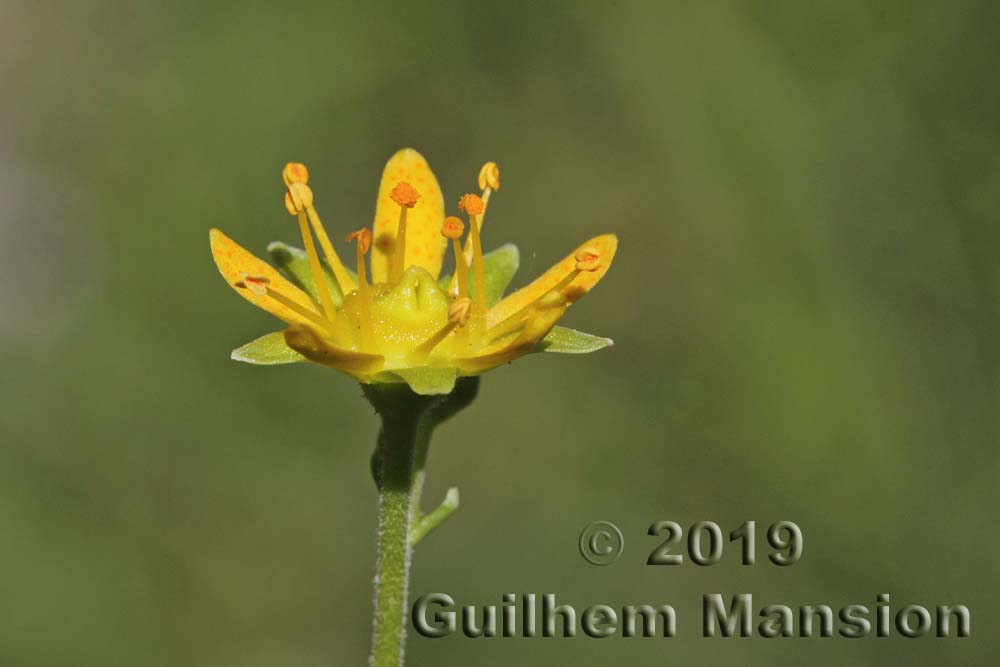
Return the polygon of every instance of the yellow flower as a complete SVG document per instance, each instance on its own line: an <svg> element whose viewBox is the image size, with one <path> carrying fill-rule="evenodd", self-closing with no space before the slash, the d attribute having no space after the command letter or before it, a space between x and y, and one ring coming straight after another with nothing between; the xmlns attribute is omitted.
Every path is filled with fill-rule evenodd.
<svg viewBox="0 0 1000 667"><path fill-rule="evenodd" d="M569 306L595 286L608 271L617 247L617 237L609 234L590 239L527 286L499 299L517 268L518 252L511 244L484 256L480 233L492 194L499 189L499 170L494 162L485 164L479 175L480 194L464 194L457 205L469 222L445 215L445 204L438 182L424 158L414 149L403 149L391 157L382 174L372 231L365 229L349 234L348 241L355 242L356 272L343 265L316 211L306 166L292 162L284 168L285 207L296 218L305 250L274 242L268 249L278 269L256 257L215 228L209 233L213 257L224 279L244 298L290 325L233 351L233 358L251 363L270 364L308 360L343 371L363 383L406 382L419 394L450 393L457 376L476 375L534 351L585 353L610 345L612 341L555 326ZM456 260L455 276L438 278L449 243ZM469 233L464 249L460 239L466 229ZM370 270L365 263L370 249Z"/></svg>

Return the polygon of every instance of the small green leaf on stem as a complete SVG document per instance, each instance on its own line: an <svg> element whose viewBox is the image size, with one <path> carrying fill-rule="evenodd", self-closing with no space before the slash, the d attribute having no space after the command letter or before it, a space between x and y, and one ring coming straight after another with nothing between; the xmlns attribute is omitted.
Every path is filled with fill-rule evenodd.
<svg viewBox="0 0 1000 667"><path fill-rule="evenodd" d="M430 513L422 517L411 529L411 542L414 546L421 541L424 537L447 519L458 509L460 501L459 491L457 487L451 487L447 492L445 497L441 504L434 510Z"/></svg>

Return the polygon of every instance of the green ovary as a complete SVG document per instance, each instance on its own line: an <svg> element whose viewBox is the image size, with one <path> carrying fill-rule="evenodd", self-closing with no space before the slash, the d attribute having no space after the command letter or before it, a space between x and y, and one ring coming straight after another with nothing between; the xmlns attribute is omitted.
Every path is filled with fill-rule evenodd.
<svg viewBox="0 0 1000 667"><path fill-rule="evenodd" d="M452 300L424 268L411 265L395 285L380 283L369 287L369 302L375 350L361 349L361 298L358 290L347 294L335 322L331 342L349 349L379 354L386 358L386 369L412 367L411 351L446 326L448 322L448 310ZM456 336L452 333L436 347L429 360L432 365L435 359L448 359L457 351Z"/></svg>

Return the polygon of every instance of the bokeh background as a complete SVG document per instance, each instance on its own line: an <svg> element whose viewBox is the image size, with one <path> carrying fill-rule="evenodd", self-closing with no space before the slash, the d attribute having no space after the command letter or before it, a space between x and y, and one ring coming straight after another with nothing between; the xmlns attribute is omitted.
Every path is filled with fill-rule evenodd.
<svg viewBox="0 0 1000 667"><path fill-rule="evenodd" d="M998 649L996 495L1000 425L1000 226L1000 51L994 2L812 3L686 2L376 3L98 2L4 3L0 25L0 279L0 664L19 667L111 665L273 667L364 664L368 649L376 501L367 465L377 425L355 382L318 367L255 368L229 361L230 349L275 327L271 318L232 295L210 262L207 229L216 225L258 252L272 239L297 240L282 204L281 166L291 158L309 164L321 213L338 235L370 222L380 166L399 146L417 146L435 167L450 203L472 187L483 160L499 162L504 186L492 203L486 245L515 241L523 251L519 285L587 237L612 230L622 237L617 262L601 286L570 311L566 324L615 338L616 347L589 357L535 356L487 375L477 404L440 430L431 454L428 503L459 485L463 507L415 556L414 593L448 592L462 604L497 604L503 592L551 592L573 605L672 603L680 615L680 637L663 639L410 640L410 665L686 664L991 665ZM708 640L699 637L701 594L754 592L756 604L867 604L886 591L896 605L964 603L973 611L973 639ZM690 523L795 520L806 534L805 556L795 567L740 566L732 548L717 567L647 568L648 525L661 518ZM626 555L607 569L588 566L576 552L579 529L594 519L614 519L626 534Z"/></svg>

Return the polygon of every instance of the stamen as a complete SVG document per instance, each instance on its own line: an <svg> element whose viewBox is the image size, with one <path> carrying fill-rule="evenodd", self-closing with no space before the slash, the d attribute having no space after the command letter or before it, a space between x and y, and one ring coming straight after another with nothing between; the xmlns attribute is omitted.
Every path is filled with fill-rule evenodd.
<svg viewBox="0 0 1000 667"><path fill-rule="evenodd" d="M415 206L420 195L408 182L399 182L390 193L390 198L400 206L400 215L394 245L390 274L390 280L395 283L400 279L405 269L406 233L407 210Z"/></svg>
<svg viewBox="0 0 1000 667"><path fill-rule="evenodd" d="M342 292L345 296L356 288L354 280L344 266L328 236L315 208L310 205L306 210L310 222L327 261Z"/></svg>
<svg viewBox="0 0 1000 667"><path fill-rule="evenodd" d="M304 183L308 183L309 175L308 170L304 164L300 163L290 163L286 164L282 176L286 186L289 186L293 183L297 182Z"/></svg>
<svg viewBox="0 0 1000 667"><path fill-rule="evenodd" d="M603 258L597 249L589 246L579 250L574 256L576 263L574 268L560 281L536 300L522 308L487 330L485 337L487 341L496 339L507 335L521 327L530 311L537 306L544 307L555 305L566 298L563 292L581 272L591 272L599 270L603 265Z"/></svg>
<svg viewBox="0 0 1000 667"><path fill-rule="evenodd" d="M441 232L443 236L452 240L452 244L455 257L456 269L456 279L458 287L458 297L468 297L468 262L461 249L460 239L464 231L465 224L458 218L454 216L450 216L444 219Z"/></svg>
<svg viewBox="0 0 1000 667"><path fill-rule="evenodd" d="M479 173L478 178L478 185L481 190L498 190L500 186L498 165L494 162L490 161L484 164Z"/></svg>
<svg viewBox="0 0 1000 667"><path fill-rule="evenodd" d="M369 228L362 228L349 234L345 240L348 242L358 241L358 252L362 257L367 254L371 246L372 240L372 234ZM358 267L359 277L364 275L364 266L363 264Z"/></svg>
<svg viewBox="0 0 1000 667"><path fill-rule="evenodd" d="M245 272L243 272L239 281L235 283L235 286L244 289L248 289L257 296L267 296L267 287L270 283L269 278L262 276L252 276Z"/></svg>
<svg viewBox="0 0 1000 667"><path fill-rule="evenodd" d="M411 208L415 206L420 196L418 191L407 182L401 180L391 191L390 196L400 207Z"/></svg>
<svg viewBox="0 0 1000 667"><path fill-rule="evenodd" d="M363 228L348 235L347 242L357 241L356 253L357 257L358 292L362 347L362 351L372 349L373 341L373 330L370 311L370 292L366 274L365 257L371 246L372 240L372 232L367 228Z"/></svg>
<svg viewBox="0 0 1000 667"><path fill-rule="evenodd" d="M477 319L481 319L485 315L486 309L485 278L482 248L477 219L486 210L483 201L477 194L466 194L459 200L458 207L469 215L470 223L470 235L472 242L473 255L472 260L476 292L475 296L476 312Z"/></svg>
<svg viewBox="0 0 1000 667"><path fill-rule="evenodd" d="M470 215L479 215L483 213L485 209L484 204L480 196L473 194L465 194L460 199L458 203L458 208L462 211Z"/></svg>
<svg viewBox="0 0 1000 667"><path fill-rule="evenodd" d="M323 312L327 320L332 322L336 315L336 308L332 300L323 270L308 224L306 210L312 206L313 196L311 189L304 183L299 180L289 183L285 198L285 204L290 213L297 215L300 232L321 303Z"/></svg>
<svg viewBox="0 0 1000 667"><path fill-rule="evenodd" d="M488 329L483 336L483 341L488 345L515 332L523 329L526 324L537 311L561 305L566 302L566 297L560 291L553 289L543 295L533 302L499 323Z"/></svg>
<svg viewBox="0 0 1000 667"><path fill-rule="evenodd" d="M585 247L575 253L574 258L576 261L575 268L550 290L548 293L557 292L561 293L581 272L590 272L597 271L603 264L603 259L598 250L592 247Z"/></svg>
<svg viewBox="0 0 1000 667"><path fill-rule="evenodd" d="M464 231L465 225L460 219L454 216L450 216L444 219L442 227L442 236L451 239L455 258L456 270L452 285L457 284L458 291L457 296L461 299L467 299L469 292L468 261L461 249L460 239ZM457 334L457 339L463 348L467 347L469 336L468 330L464 326Z"/></svg>
<svg viewBox="0 0 1000 667"><path fill-rule="evenodd" d="M588 246L581 249L575 253L574 258L576 261L576 271L591 272L598 270L603 264L603 259L599 251L592 246Z"/></svg>
<svg viewBox="0 0 1000 667"><path fill-rule="evenodd" d="M308 217L326 259L343 294L347 294L355 289L355 282L344 266L328 236L315 208L311 206L307 208Z"/></svg>
<svg viewBox="0 0 1000 667"><path fill-rule="evenodd" d="M301 305L297 302L270 287L270 281L267 277L259 276L252 276L243 272L240 280L234 286L250 290L255 295L269 297L328 332L332 330L331 322L314 311Z"/></svg>
<svg viewBox="0 0 1000 667"><path fill-rule="evenodd" d="M464 327L467 323L470 317L472 304L470 299L466 298L460 298L451 304L448 314L449 322L455 324L460 327Z"/></svg>
<svg viewBox="0 0 1000 667"><path fill-rule="evenodd" d="M285 195L285 204L286 208L291 215L297 215L303 213L307 207L312 206L313 202L313 194L311 190L305 183L299 182L295 182L288 185Z"/></svg>
<svg viewBox="0 0 1000 667"><path fill-rule="evenodd" d="M479 173L477 181L481 192L481 199L483 200L484 210L478 219L477 231L481 233L482 225L484 224L485 214L492 192L498 190L500 186L499 173L498 165L491 161L484 164ZM473 258L472 240L470 236L465 245L464 252L467 263L471 263Z"/></svg>
<svg viewBox="0 0 1000 667"><path fill-rule="evenodd" d="M422 360L457 327L463 327L468 323L472 309L472 301L466 297L457 298L450 306L448 313L448 322L437 332L413 350L412 355L415 360Z"/></svg>
<svg viewBox="0 0 1000 667"><path fill-rule="evenodd" d="M306 184L309 178L309 172L305 165L300 163L288 163L283 170L282 177L288 189L285 198L285 205L292 215L304 213L307 215L317 239L343 295L355 289L354 281L343 265L332 244L313 205L313 194ZM322 283L317 278L317 284Z"/></svg>

